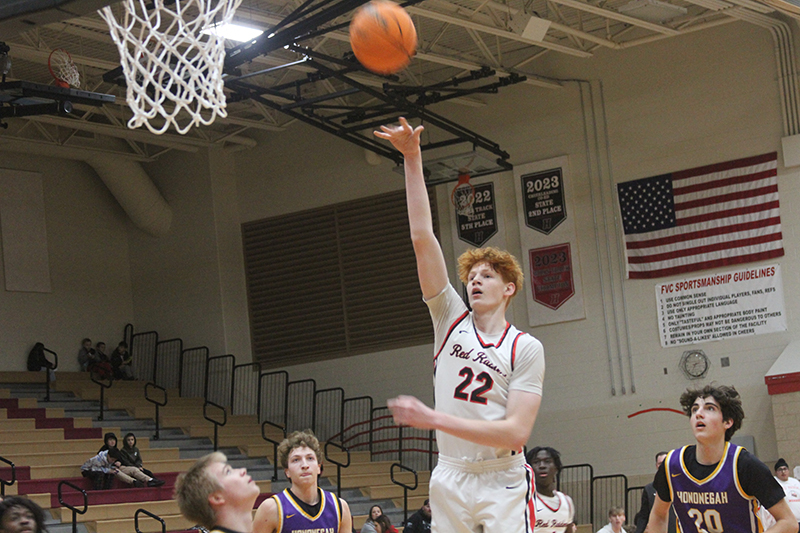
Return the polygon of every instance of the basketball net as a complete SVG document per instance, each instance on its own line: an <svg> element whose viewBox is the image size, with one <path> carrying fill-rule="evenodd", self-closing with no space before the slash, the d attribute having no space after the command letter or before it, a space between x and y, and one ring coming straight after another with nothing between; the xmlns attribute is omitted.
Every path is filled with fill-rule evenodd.
<svg viewBox="0 0 800 533"><path fill-rule="evenodd" d="M80 88L80 77L79 72L70 55L66 50L58 48L52 51L48 58L48 67L58 87L67 88L73 87Z"/></svg>
<svg viewBox="0 0 800 533"><path fill-rule="evenodd" d="M475 197L475 188L469 183L470 175L466 172L461 172L458 177L458 182L451 194L451 200L456 209L458 214L464 216L470 216L474 214L473 204Z"/></svg>
<svg viewBox="0 0 800 533"><path fill-rule="evenodd" d="M223 68L225 55L224 38L211 32L202 33L216 23L220 25L229 23L242 0L175 0L166 5L164 0L123 0L125 14L118 22L109 6L98 12L109 26L111 36L118 48L127 85L127 102L134 115L128 122L128 128L137 128L144 124L152 133L162 134L172 125L183 135L194 125L211 125L217 116L227 117L224 91ZM165 121L161 125L159 117Z"/></svg>

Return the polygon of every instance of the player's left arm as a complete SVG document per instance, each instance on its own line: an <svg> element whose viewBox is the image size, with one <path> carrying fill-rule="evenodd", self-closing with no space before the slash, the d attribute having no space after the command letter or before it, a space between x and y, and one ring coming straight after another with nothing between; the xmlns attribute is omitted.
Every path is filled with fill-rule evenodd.
<svg viewBox="0 0 800 533"><path fill-rule="evenodd" d="M339 528L339 533L352 533L352 517L351 512L348 505L346 501L340 499L341 506L342 510L342 516Z"/></svg>
<svg viewBox="0 0 800 533"><path fill-rule="evenodd" d="M396 423L422 429L435 429L477 444L498 448L518 449L523 447L527 442L535 422L541 402L541 394L512 389L508 395L505 418L498 420L482 420L461 418L432 409L416 398L409 396L401 396L388 402Z"/></svg>
<svg viewBox="0 0 800 533"><path fill-rule="evenodd" d="M778 503L767 509L771 515L775 518L776 522L773 526L766 530L765 533L798 533L798 522L790 508L785 498L778 502Z"/></svg>

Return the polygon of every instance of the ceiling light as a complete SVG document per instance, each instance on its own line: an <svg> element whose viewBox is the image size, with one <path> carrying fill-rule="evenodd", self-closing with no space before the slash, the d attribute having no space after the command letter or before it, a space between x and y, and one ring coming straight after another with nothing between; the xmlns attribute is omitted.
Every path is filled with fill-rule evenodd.
<svg viewBox="0 0 800 533"><path fill-rule="evenodd" d="M543 41L546 34L551 24L551 21L523 13L518 13L514 18L509 21L509 27L511 31L527 39L535 41Z"/></svg>
<svg viewBox="0 0 800 533"><path fill-rule="evenodd" d="M262 34L263 30L234 23L219 23L211 26L202 32L203 34L218 35L226 39L239 42L246 42L254 39Z"/></svg>
<svg viewBox="0 0 800 533"><path fill-rule="evenodd" d="M620 7L619 6L618 11L623 14L653 23L662 23L680 16L687 14L687 9L679 6L657 0L634 0Z"/></svg>

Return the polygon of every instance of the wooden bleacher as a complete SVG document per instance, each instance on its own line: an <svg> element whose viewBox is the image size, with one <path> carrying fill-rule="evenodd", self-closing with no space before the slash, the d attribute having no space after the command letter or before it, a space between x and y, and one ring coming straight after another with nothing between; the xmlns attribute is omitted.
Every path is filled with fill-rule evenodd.
<svg viewBox="0 0 800 533"><path fill-rule="evenodd" d="M119 427L94 428L90 418L72 418L72 428L40 427L64 418L64 409L48 408L34 399L20 398L10 418L10 408L0 407L0 454L18 465L18 483L6 490L7 494L21 493L31 498L64 522L72 521L72 513L59 506L55 492L59 480L66 479L86 489L90 486L88 480L80 476L80 465L98 451L104 433L113 432L122 437ZM113 533L133 530L133 513L142 506L166 520L168 531L184 530L193 525L180 516L171 495L175 477L194 463L195 459L181 459L178 448L151 448L148 437L137 437L137 445L142 451L148 468L168 482L163 488L117 488L106 491L89 491L90 511L78 519L93 533ZM341 480L338 479L336 466L328 462L322 474L335 484L341 482L342 488L358 488L364 496L374 500L392 500L402 508L403 489L390 481L391 461L372 462L369 452L352 452L350 466L342 471ZM179 428L192 437L207 437L213 439L214 425L202 417L202 399L180 397L176 391L169 391L169 404L159 409L162 428ZM247 457L272 459L273 445L261 439L261 427L254 415L228 416L227 424L219 429L218 438L220 447L238 447ZM144 400L143 382L117 382L103 393L107 409L124 409L135 418L154 418L154 405ZM51 390L70 392L85 400L99 400L99 386L90 381L87 373L58 373ZM417 510L428 495L429 472L419 472L419 489L409 493L409 511ZM44 387L42 374L27 372L0 372L0 383L40 383ZM143 515L139 526L142 531L161 531L161 524ZM353 515L355 529L359 529L367 518L366 514ZM259 481L262 497L271 492L270 481ZM268 426L268 437L281 441L283 433ZM23 409L37 410L35 418L16 417ZM0 386L0 402L11 397L10 391ZM411 473L401 472L396 475L405 482L413 482ZM78 431L95 431L97 437L80 438ZM341 454L336 460L345 460Z"/></svg>

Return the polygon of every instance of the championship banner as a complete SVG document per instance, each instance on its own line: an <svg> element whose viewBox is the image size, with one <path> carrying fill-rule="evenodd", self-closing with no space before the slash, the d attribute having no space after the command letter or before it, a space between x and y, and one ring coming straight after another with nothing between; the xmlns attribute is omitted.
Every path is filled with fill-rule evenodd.
<svg viewBox="0 0 800 533"><path fill-rule="evenodd" d="M528 251L531 268L530 277L530 283L534 301L552 309L557 309L573 296L575 291L572 269L571 253L569 244L555 246Z"/></svg>
<svg viewBox="0 0 800 533"><path fill-rule="evenodd" d="M508 174L495 174L495 175L472 178L469 182L476 188L472 215L460 215L450 201L450 195L455 185L452 183L440 186L445 188L447 200L447 218L442 213L442 222L449 219L454 257L457 258L468 249L479 247L492 246L500 249L507 250L505 215L513 204L511 185L511 180ZM513 315L513 308L509 306L509 321L516 323L517 321ZM460 292L466 290L459 281L455 286ZM466 292L461 292L466 302ZM457 281L455 269L452 274ZM458 268L454 263L451 268Z"/></svg>
<svg viewBox="0 0 800 533"><path fill-rule="evenodd" d="M787 330L780 265L735 270L724 273L664 283L655 286L661 347L671 347Z"/></svg>
<svg viewBox="0 0 800 533"><path fill-rule="evenodd" d="M457 221L456 225L459 239L475 247L483 247L498 231L496 200L493 182L488 182L481 184L474 185L474 198L472 214L461 215L454 207Z"/></svg>
<svg viewBox="0 0 800 533"><path fill-rule="evenodd" d="M514 172L523 266L526 288L525 292L530 327L581 319L585 318L577 237L573 219L570 215L573 211L570 176L567 156L544 161L514 166Z"/></svg>

